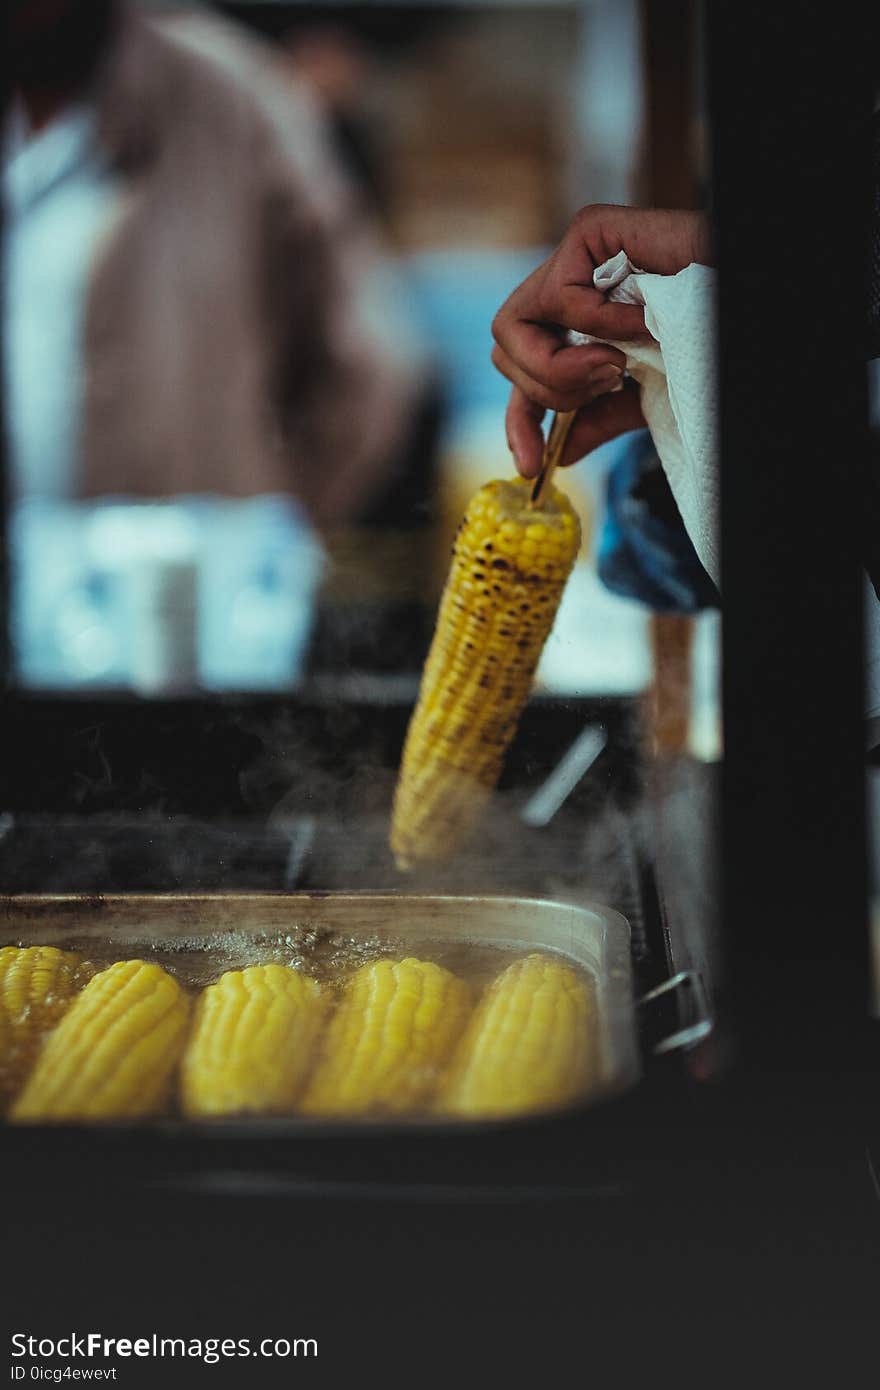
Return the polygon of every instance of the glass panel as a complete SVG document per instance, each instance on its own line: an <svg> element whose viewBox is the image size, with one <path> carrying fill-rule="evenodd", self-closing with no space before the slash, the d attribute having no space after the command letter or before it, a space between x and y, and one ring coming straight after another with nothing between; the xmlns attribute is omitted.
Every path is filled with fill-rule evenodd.
<svg viewBox="0 0 880 1390"><path fill-rule="evenodd" d="M492 797L487 773L475 778L470 831L407 878L388 838L402 749L462 514L483 483L517 477L504 429L511 384L491 362L493 315L550 255L585 202L699 204L705 182L692 43L674 61L637 0L597 0L585 5L332 7L226 4L192 10L150 4L115 27L105 6L67 0L46 11L14 5L21 79L7 126L4 331L11 583L9 621L17 716L0 861L9 890L309 888L507 894L601 903L627 917L639 992L678 970L699 971L711 986L712 828L720 734L717 595L689 538L649 428L637 418L554 480L579 517L583 539ZM459 735L476 767L495 735L482 733L487 701L470 693ZM64 14L79 34L70 62L46 87L52 26ZM171 118L164 99L170 84L188 95ZM509 641L498 659L507 673L519 648Z"/></svg>

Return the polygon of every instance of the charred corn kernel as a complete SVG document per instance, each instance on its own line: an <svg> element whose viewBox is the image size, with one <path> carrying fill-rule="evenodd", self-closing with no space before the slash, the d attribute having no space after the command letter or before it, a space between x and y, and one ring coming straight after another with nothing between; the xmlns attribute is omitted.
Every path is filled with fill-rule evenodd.
<svg viewBox="0 0 880 1390"><path fill-rule="evenodd" d="M157 965L134 960L115 963L94 976L79 994L41 1050L36 1065L11 1111L12 1119L31 1121L145 1116L161 1110L168 1096L172 1075L182 1051L188 1019L188 1000L178 983Z"/></svg>
<svg viewBox="0 0 880 1390"><path fill-rule="evenodd" d="M408 730L395 797L390 844L401 869L443 860L456 850L479 819L498 780L505 755L530 692L533 676L581 542L578 518L565 496L553 487L539 509L528 508L532 483L520 479L488 483L474 495L456 538L451 569L441 603L433 641L423 673L418 702Z"/></svg>
<svg viewBox="0 0 880 1390"><path fill-rule="evenodd" d="M598 1051L594 993L591 982L555 958L534 953L512 964L494 981L478 1005L454 1055L439 1101L439 1109L460 1115L498 1115L538 1110L563 1104L583 1092L598 1075Z"/></svg>
<svg viewBox="0 0 880 1390"><path fill-rule="evenodd" d="M327 1002L318 984L305 974L276 963L228 972L202 992L197 1004L193 1032L185 1052L181 1072L181 1091L184 1111L192 1115L221 1115L247 1112L280 1113L290 1109L309 1073Z"/></svg>
<svg viewBox="0 0 880 1390"><path fill-rule="evenodd" d="M468 986L441 966L411 958L400 961L380 960L361 967L352 977L325 1034L317 1066L304 1095L303 1110L315 1114L354 1114L372 1111L403 1112L427 1101L435 1090L443 1068L465 1024L470 1005Z"/></svg>
<svg viewBox="0 0 880 1390"><path fill-rule="evenodd" d="M49 946L7 947L0 949L0 1108L14 1095L30 1068L45 1036L56 1024L88 976L88 969L77 954Z"/></svg>

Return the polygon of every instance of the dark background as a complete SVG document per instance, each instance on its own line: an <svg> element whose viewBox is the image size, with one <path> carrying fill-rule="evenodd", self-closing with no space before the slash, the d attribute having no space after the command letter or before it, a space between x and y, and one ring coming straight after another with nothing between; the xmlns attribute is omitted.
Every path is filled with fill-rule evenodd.
<svg viewBox="0 0 880 1390"><path fill-rule="evenodd" d="M249 1182L245 1156L179 1152L184 1176L169 1175L146 1144L136 1153L23 1143L4 1147L4 1241L9 1287L4 1311L31 1332L105 1327L111 1334L316 1335L323 1348L318 1364L284 1366L284 1378L336 1385L372 1375L395 1384L541 1379L552 1386L609 1374L615 1384L829 1383L858 1384L876 1359L877 1156L877 1027L867 1019L858 529L867 447L859 286L840 272L839 245L865 223L867 138L862 135L875 53L859 7L770 7L746 1L707 9L714 201L721 281L721 362L724 420L725 714L722 845L724 929L730 964L727 999L738 1062L721 1081L703 1087L665 1069L633 1095L568 1131L554 1126L518 1143L364 1147L362 1152L280 1154L281 1177L273 1184L268 1157ZM119 1370L119 1384L271 1384L276 1369L174 1368L130 1364ZM777 342L781 323L800 347L765 364L754 344ZM769 285L762 247L783 246L788 274ZM29 728L11 696L3 720L13 744ZM823 285L821 317L803 295L809 284ZM20 755L39 767L42 749L22 742Z"/></svg>

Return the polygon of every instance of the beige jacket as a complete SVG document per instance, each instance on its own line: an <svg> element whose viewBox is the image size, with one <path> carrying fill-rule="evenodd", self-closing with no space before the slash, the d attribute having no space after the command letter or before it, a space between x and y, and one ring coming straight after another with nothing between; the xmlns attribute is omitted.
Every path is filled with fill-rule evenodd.
<svg viewBox="0 0 880 1390"><path fill-rule="evenodd" d="M95 257L86 308L82 495L214 492L237 496L275 490L295 493L319 523L336 523L354 515L379 481L405 426L414 380L389 339L366 321L362 292L375 265L374 249L334 168L309 101L274 75L260 49L212 21L194 19L159 24L126 14L98 85L99 127L104 145L122 178L124 197Z"/></svg>

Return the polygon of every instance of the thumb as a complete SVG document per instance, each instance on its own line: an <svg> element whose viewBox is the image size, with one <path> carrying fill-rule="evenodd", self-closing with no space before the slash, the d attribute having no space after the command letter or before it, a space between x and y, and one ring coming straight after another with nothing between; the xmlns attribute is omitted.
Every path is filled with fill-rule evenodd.
<svg viewBox="0 0 880 1390"><path fill-rule="evenodd" d="M646 423L641 409L639 388L634 382L626 382L622 389L599 397L579 411L572 428L562 460L562 466L569 466L605 443L625 433L645 427Z"/></svg>

